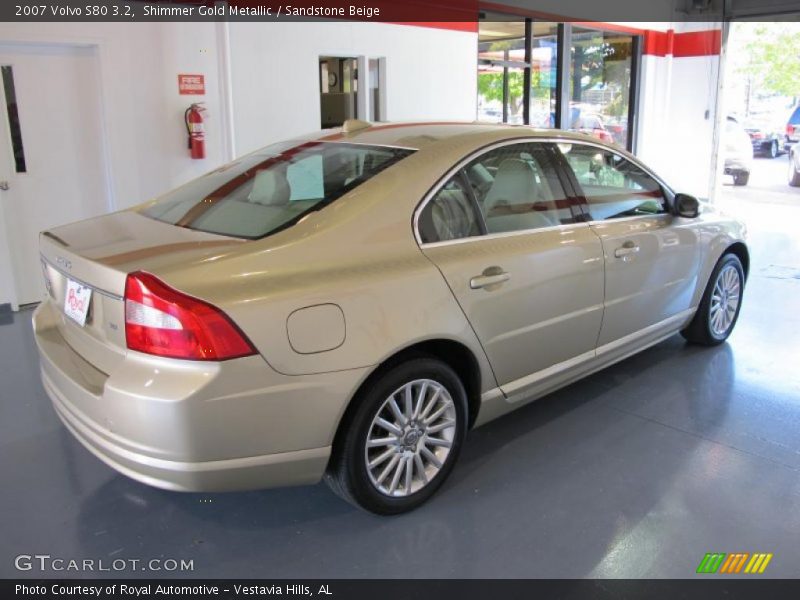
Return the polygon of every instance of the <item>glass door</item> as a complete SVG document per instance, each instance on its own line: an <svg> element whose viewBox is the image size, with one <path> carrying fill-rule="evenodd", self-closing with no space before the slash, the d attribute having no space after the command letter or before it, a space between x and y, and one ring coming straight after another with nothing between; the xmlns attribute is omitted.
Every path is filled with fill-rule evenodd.
<svg viewBox="0 0 800 600"><path fill-rule="evenodd" d="M634 37L623 33L585 29L574 27L571 34L569 103L570 111L568 128L585 133L624 148L629 148L630 139L631 108L630 104L634 49Z"/></svg>
<svg viewBox="0 0 800 600"><path fill-rule="evenodd" d="M492 15L479 22L478 73L478 120L482 121L521 124L525 123L525 107L528 97L526 87L526 72L531 68L526 53L526 20L510 20L502 15Z"/></svg>
<svg viewBox="0 0 800 600"><path fill-rule="evenodd" d="M529 125L540 128L555 128L557 107L558 35L558 24L554 23L533 21L532 26L531 72L530 77L530 112Z"/></svg>

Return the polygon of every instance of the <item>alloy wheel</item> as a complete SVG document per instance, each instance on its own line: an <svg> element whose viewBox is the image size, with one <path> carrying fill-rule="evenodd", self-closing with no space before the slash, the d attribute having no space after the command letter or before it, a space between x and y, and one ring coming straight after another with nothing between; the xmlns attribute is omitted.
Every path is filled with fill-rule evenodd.
<svg viewBox="0 0 800 600"><path fill-rule="evenodd" d="M407 383L393 392L383 403L375 415L368 430L364 452L364 456L370 481L377 490L386 495L394 497L405 497L419 491L431 482L443 467L454 443L457 424L456 408L452 398L446 387L432 379L418 379Z"/></svg>
<svg viewBox="0 0 800 600"><path fill-rule="evenodd" d="M713 335L719 338L724 337L732 325L737 313L741 295L741 280L739 272L734 265L728 264L719 272L712 295L709 316L709 326Z"/></svg>

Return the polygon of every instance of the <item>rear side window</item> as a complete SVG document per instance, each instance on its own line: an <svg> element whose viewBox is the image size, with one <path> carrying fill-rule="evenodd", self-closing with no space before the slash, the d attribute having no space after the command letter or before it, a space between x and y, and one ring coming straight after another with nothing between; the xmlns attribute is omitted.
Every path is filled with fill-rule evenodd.
<svg viewBox="0 0 800 600"><path fill-rule="evenodd" d="M789 124L796 125L800 125L800 106L796 107L791 116L789 120Z"/></svg>
<svg viewBox="0 0 800 600"><path fill-rule="evenodd" d="M419 224L419 230L421 241L427 243L458 239L480 235L481 231L479 218L469 194L463 174L459 172L442 187L425 207L420 215Z"/></svg>
<svg viewBox="0 0 800 600"><path fill-rule="evenodd" d="M411 154L414 150L353 144L312 141L295 145L285 143L271 146L218 169L167 194L142 210L142 214L160 221L195 230L250 239L260 238L289 227L311 212L321 209Z"/></svg>
<svg viewBox="0 0 800 600"><path fill-rule="evenodd" d="M562 143L558 145L573 171L584 193L593 220L601 220L633 216L661 214L667 211L666 199L663 190L658 182L636 165L624 157L613 152L596 147L577 144Z"/></svg>

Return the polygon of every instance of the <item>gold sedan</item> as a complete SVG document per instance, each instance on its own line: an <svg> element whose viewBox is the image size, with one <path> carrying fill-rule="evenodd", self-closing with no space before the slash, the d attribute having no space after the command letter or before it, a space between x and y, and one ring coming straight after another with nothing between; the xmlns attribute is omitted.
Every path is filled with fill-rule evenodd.
<svg viewBox="0 0 800 600"><path fill-rule="evenodd" d="M33 316L44 385L66 427L94 454L117 470L144 483L172 490L218 491L314 483L324 477L341 496L375 513L389 514L412 510L433 495L451 472L469 430L679 332L691 342L714 345L729 337L739 313L749 261L742 224L699 208L696 198L675 192L632 155L580 134L505 126L449 123L369 124L351 120L343 129L267 146L141 206L41 233L40 245L47 297Z"/></svg>

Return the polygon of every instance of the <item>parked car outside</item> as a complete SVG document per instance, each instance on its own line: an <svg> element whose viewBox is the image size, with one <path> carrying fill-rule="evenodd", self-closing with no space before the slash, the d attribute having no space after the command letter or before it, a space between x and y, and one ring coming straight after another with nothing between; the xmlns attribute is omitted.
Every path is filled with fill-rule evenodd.
<svg viewBox="0 0 800 600"><path fill-rule="evenodd" d="M747 185L752 168L753 156L753 149L749 135L734 117L728 116L724 124L721 147L723 151L724 173L732 176L734 185L741 186Z"/></svg>
<svg viewBox="0 0 800 600"><path fill-rule="evenodd" d="M502 108L498 108L491 106L493 107L479 107L479 115L478 119L482 121L493 122L502 122L503 117Z"/></svg>
<svg viewBox="0 0 800 600"><path fill-rule="evenodd" d="M617 117L613 117L606 120L605 125L612 136L615 143L621 147L626 147L628 134L628 123L627 119Z"/></svg>
<svg viewBox="0 0 800 600"><path fill-rule="evenodd" d="M784 134L776 127L771 126L768 122L764 121L751 120L745 123L744 128L750 138L754 155L770 158L775 158L784 151Z"/></svg>
<svg viewBox="0 0 800 600"><path fill-rule="evenodd" d="M785 133L787 142L790 144L800 142L800 104L798 104L791 112L787 121Z"/></svg>
<svg viewBox="0 0 800 600"><path fill-rule="evenodd" d="M591 113L582 113L573 121L571 130L586 134L596 138L604 142L613 143L614 138L605 125L600 115Z"/></svg>
<svg viewBox="0 0 800 600"><path fill-rule="evenodd" d="M467 431L679 332L690 342L713 346L727 340L738 318L749 262L742 224L709 210L700 215L696 198L677 193L631 154L582 134L498 125L422 123L375 125L349 120L342 129L275 144L240 158L153 201L130 209L45 231L40 238L46 296L33 317L44 387L64 425L96 456L124 474L149 485L180 491L219 491L314 483L324 478L339 495L370 511L390 515L413 509L431 497L453 469Z"/></svg>

